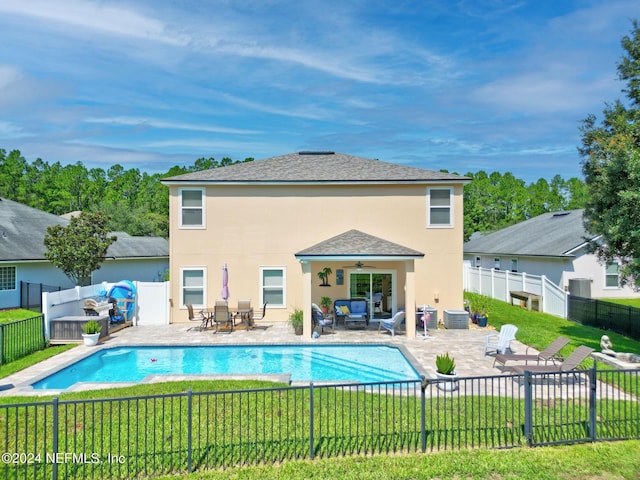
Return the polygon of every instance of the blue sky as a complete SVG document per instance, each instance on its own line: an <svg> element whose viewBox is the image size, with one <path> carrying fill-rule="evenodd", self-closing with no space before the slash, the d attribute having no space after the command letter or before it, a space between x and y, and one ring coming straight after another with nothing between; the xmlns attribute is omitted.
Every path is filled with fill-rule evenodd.
<svg viewBox="0 0 640 480"><path fill-rule="evenodd" d="M422 168L455 172L508 171L528 182L542 178L581 176L579 123L589 114L600 116L606 102L622 99L624 84L617 79L616 65L623 54L620 38L631 33L633 18L640 18L639 0L418 0L178 1L0 0L0 149L21 151L25 158L106 168L116 163L150 173L163 172L177 164L191 164L199 157L262 158L303 150L330 150Z"/></svg>

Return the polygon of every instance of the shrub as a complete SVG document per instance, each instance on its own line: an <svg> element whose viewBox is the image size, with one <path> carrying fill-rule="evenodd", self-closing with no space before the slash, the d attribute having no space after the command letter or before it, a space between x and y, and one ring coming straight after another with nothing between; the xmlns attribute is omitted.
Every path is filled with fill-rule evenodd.
<svg viewBox="0 0 640 480"><path fill-rule="evenodd" d="M289 315L289 320L293 328L299 328L303 326L303 311L300 309L296 309Z"/></svg>
<svg viewBox="0 0 640 480"><path fill-rule="evenodd" d="M83 325L82 329L85 334L93 334L101 332L102 327L101 326L98 322L94 320L90 320Z"/></svg>

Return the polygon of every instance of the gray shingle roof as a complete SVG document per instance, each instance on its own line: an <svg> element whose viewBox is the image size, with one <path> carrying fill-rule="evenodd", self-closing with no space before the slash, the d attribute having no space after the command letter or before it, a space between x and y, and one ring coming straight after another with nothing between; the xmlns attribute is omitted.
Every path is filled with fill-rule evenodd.
<svg viewBox="0 0 640 480"><path fill-rule="evenodd" d="M588 234L583 225L583 209L564 212L546 213L515 225L510 226L490 234L474 237L464 244L464 254L493 254L529 256L552 256L557 257L572 256L572 251L586 242L586 238L592 239L593 235Z"/></svg>
<svg viewBox="0 0 640 480"><path fill-rule="evenodd" d="M468 182L468 178L452 174L411 167L334 152L298 152L256 161L235 164L224 167L190 173L163 179L162 183L185 182L205 182L209 183L240 182L253 182L257 183L268 182L337 182L341 183L364 182L396 183L401 182L432 182L436 181L455 182Z"/></svg>
<svg viewBox="0 0 640 480"><path fill-rule="evenodd" d="M168 241L161 237L131 236L124 232L114 232L114 235L118 237L117 241L110 246L107 252L107 256L120 259L127 258L169 257L169 248Z"/></svg>
<svg viewBox="0 0 640 480"><path fill-rule="evenodd" d="M392 256L395 257L423 257L424 254L415 250L380 238L354 229L321 242L303 250L295 254L296 257L315 256L361 256L384 257Z"/></svg>
<svg viewBox="0 0 640 480"><path fill-rule="evenodd" d="M0 198L0 261L15 261L46 260L44 256L44 239L48 226L59 225L68 225L68 220L10 200ZM114 258L146 258L169 257L169 245L166 239L158 237L144 237L130 236L123 232L115 232L119 239L109 247L107 256Z"/></svg>

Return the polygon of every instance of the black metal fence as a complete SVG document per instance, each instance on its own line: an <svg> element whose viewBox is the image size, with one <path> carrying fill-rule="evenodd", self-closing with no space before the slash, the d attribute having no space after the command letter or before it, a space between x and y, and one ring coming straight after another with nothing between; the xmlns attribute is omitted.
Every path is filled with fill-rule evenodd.
<svg viewBox="0 0 640 480"><path fill-rule="evenodd" d="M640 341L640 308L636 308L611 302L575 296L570 295L569 299L568 318L573 321L598 328L610 330Z"/></svg>
<svg viewBox="0 0 640 480"><path fill-rule="evenodd" d="M21 281L20 284L20 308L42 312L42 293L47 292L60 291L63 287L47 285L40 283L33 283Z"/></svg>
<svg viewBox="0 0 640 480"><path fill-rule="evenodd" d="M540 375L533 374L462 378L452 382L430 380L377 384L323 385L237 391L201 392L92 400L76 400L0 405L0 439L4 452L1 466L5 478L40 479L100 478L105 479L145 477L246 465L273 464L298 459L472 448L490 448L640 438L639 371L599 371L592 370Z"/></svg>
<svg viewBox="0 0 640 480"><path fill-rule="evenodd" d="M33 317L8 323L0 324L0 365L16 360L36 351L43 349L46 345L44 319L42 314Z"/></svg>

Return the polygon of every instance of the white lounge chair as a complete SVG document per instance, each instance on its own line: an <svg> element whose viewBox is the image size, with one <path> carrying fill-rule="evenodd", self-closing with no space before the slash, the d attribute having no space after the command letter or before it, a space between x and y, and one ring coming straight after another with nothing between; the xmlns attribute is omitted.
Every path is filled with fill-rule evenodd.
<svg viewBox="0 0 640 480"><path fill-rule="evenodd" d="M383 328L390 332L392 336L395 336L395 331L405 319L405 311L398 311L391 320L381 320L379 323L379 333Z"/></svg>
<svg viewBox="0 0 640 480"><path fill-rule="evenodd" d="M485 341L484 354L486 355L489 350L495 350L497 354L505 354L507 351L512 352L510 345L511 341L515 339L515 335L518 329L515 325L507 324L502 326L498 334L491 334L486 336Z"/></svg>

